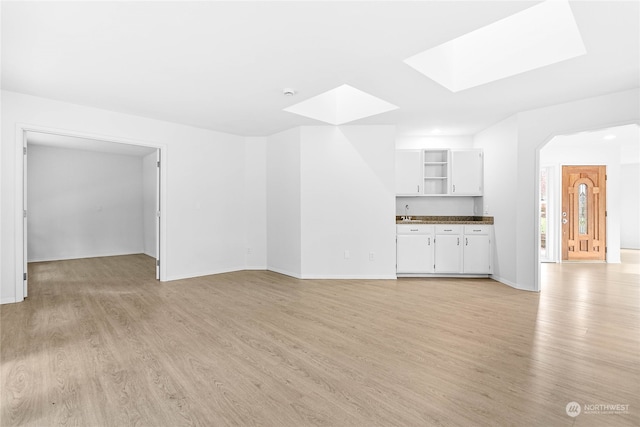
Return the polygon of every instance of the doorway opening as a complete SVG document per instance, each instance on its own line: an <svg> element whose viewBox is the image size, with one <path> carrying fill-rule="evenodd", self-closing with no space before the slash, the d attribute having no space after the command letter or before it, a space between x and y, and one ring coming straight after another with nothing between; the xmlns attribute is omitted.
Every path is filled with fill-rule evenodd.
<svg viewBox="0 0 640 427"><path fill-rule="evenodd" d="M161 147L60 133L37 129L22 129L22 208L22 285L19 293L16 285L16 295L28 296L28 262L55 261L137 254L144 254L154 266L153 270L156 281L161 279L160 261L161 255L161 175L160 170Z"/></svg>
<svg viewBox="0 0 640 427"><path fill-rule="evenodd" d="M640 185L626 176L640 176L640 126L634 123L595 130L555 136L539 150L539 190L538 215L540 227L538 240L540 264L549 263L574 262L578 260L593 262L620 263L622 249L640 249L640 232L636 213L640 211ZM605 178L597 178L598 184L585 175L575 175L572 212L563 200L563 183L562 172L564 166L606 167ZM601 248L607 248L601 260L590 260L591 255L584 254L593 248L602 256ZM594 211L595 198L603 198L604 213ZM592 235L595 228L601 228L605 234L597 238ZM569 239L569 226L578 238ZM566 246L563 250L563 234L567 232ZM541 279L540 288L545 285ZM595 186L604 190L594 190ZM595 217L588 216L595 213Z"/></svg>

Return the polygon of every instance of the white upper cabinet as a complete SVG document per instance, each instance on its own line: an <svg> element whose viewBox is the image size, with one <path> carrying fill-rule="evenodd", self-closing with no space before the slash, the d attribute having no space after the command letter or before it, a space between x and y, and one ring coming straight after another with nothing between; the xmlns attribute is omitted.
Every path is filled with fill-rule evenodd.
<svg viewBox="0 0 640 427"><path fill-rule="evenodd" d="M407 195L414 196L422 194L423 187L422 156L422 150L397 150L395 162L396 180L396 195Z"/></svg>
<svg viewBox="0 0 640 427"><path fill-rule="evenodd" d="M483 152L479 149L462 149L458 150L440 149L425 149L421 150L396 150L396 195L401 196L480 196L483 192Z"/></svg>
<svg viewBox="0 0 640 427"><path fill-rule="evenodd" d="M477 196L482 195L483 177L483 154L481 150L477 149L470 149L466 150L453 150L450 152L451 160L451 195L462 196Z"/></svg>

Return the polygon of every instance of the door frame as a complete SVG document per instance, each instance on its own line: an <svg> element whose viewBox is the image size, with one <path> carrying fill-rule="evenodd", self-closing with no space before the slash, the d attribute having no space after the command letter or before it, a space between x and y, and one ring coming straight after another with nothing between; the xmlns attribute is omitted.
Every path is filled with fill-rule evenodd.
<svg viewBox="0 0 640 427"><path fill-rule="evenodd" d="M558 232L557 227L556 209L557 201L557 191L555 187L557 179L557 165L551 164L545 164L540 166L540 171L545 168L547 171L547 208L546 215L547 225L546 230L547 234L546 247L546 257L544 258L540 257L540 262L544 262L553 263L557 262L557 255L558 251L557 246L557 241L556 237ZM540 236L538 236L538 254L540 251L540 245L541 241ZM540 216L538 212L538 217Z"/></svg>
<svg viewBox="0 0 640 427"><path fill-rule="evenodd" d="M25 195L27 190L25 157L24 152L26 145L26 135L28 131L98 140L113 143L143 146L157 149L160 157L159 178L157 193L159 200L160 211L158 229L157 244L160 262L159 277L160 282L166 280L166 234L166 186L166 170L167 148L166 144L131 139L64 129L21 123L17 123L15 130L15 205L15 228L16 232L14 236L15 258L15 302L23 301L26 295L28 279L25 284L24 276L27 272L27 232L24 215L27 201Z"/></svg>

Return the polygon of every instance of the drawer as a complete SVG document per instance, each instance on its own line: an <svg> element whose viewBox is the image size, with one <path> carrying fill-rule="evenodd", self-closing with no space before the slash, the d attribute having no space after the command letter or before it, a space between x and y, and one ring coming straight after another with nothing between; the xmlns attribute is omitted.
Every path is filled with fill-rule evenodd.
<svg viewBox="0 0 640 427"><path fill-rule="evenodd" d="M438 234L462 234L463 228L463 226L458 224L440 224L435 226L435 233Z"/></svg>
<svg viewBox="0 0 640 427"><path fill-rule="evenodd" d="M477 225L465 225L464 228L464 234L467 235L487 235L490 233L492 225L483 224L479 224Z"/></svg>
<svg viewBox="0 0 640 427"><path fill-rule="evenodd" d="M396 226L397 230L396 230L398 235L415 234L433 234L433 225L421 224L402 224Z"/></svg>

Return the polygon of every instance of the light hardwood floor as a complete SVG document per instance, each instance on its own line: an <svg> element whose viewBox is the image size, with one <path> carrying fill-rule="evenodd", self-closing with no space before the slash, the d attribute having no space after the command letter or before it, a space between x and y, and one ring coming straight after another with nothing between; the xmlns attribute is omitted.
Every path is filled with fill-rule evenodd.
<svg viewBox="0 0 640 427"><path fill-rule="evenodd" d="M326 425L343 426L475 426L588 426L640 425L640 263L640 251L623 251L623 264L543 265L544 288L541 294L515 290L487 279L330 280L299 280L269 272L239 272L166 283L155 282L153 260L143 255L30 264L30 296L24 303L0 306L1 426L118 426L243 425L288 426ZM569 402L629 405L627 413L566 415L565 407Z"/></svg>

